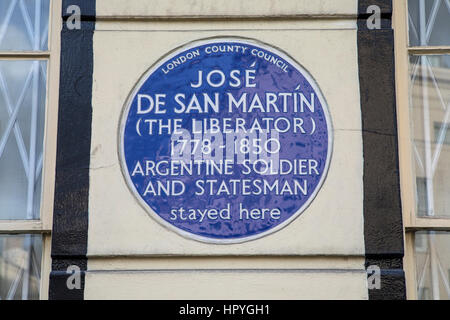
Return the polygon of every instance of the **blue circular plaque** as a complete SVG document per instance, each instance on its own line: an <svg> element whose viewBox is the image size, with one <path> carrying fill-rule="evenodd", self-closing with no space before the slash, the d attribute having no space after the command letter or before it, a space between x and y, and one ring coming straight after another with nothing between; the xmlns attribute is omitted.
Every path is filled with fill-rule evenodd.
<svg viewBox="0 0 450 320"><path fill-rule="evenodd" d="M143 75L126 102L120 125L119 142L120 163L127 183L140 203L150 215L165 226L188 238L211 243L238 243L258 238L281 229L301 214L313 200L325 180L332 152L332 126L326 102L314 79L302 66L280 50L257 41L243 38L228 37L200 40L178 48L162 58Z"/></svg>

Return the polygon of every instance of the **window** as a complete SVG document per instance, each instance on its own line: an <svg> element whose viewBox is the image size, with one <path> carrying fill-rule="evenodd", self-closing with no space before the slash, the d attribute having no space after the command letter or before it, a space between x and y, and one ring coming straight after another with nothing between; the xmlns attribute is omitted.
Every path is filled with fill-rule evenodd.
<svg viewBox="0 0 450 320"><path fill-rule="evenodd" d="M449 273L450 263L449 255L450 241L450 236L448 232L425 231L419 231L415 233L415 255L417 275L417 279L418 299L430 300L431 299L449 299L449 285L450 277ZM425 245L425 250L420 249Z"/></svg>
<svg viewBox="0 0 450 320"><path fill-rule="evenodd" d="M19 235L0 235L0 296L2 300L23 299L39 299L42 247L42 240L40 235L21 234Z"/></svg>
<svg viewBox="0 0 450 320"><path fill-rule="evenodd" d="M46 278L48 278L49 252L53 189L54 156L56 151L56 114L59 59L59 32L52 32L52 29L58 31L60 20L60 1L48 0L1 0L0 5L0 299L38 299L46 296ZM56 16L51 12L58 12Z"/></svg>
<svg viewBox="0 0 450 320"><path fill-rule="evenodd" d="M408 299L450 299L449 275L450 263L450 86L450 0L401 0L394 2L396 50L396 75L401 185L402 201L406 236L405 259Z"/></svg>

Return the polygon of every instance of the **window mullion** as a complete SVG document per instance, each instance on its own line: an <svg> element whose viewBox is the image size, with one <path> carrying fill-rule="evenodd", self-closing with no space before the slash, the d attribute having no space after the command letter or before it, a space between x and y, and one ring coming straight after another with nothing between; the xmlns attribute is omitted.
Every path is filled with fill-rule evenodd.
<svg viewBox="0 0 450 320"><path fill-rule="evenodd" d="M48 233L52 230L43 227L43 222L39 220L0 220L0 234L12 234L33 233L33 234L40 233Z"/></svg>
<svg viewBox="0 0 450 320"><path fill-rule="evenodd" d="M446 218L432 217L434 218L418 217L414 217L411 222L410 224L405 224L405 228L408 230L424 230L445 231L450 231L450 219Z"/></svg>
<svg viewBox="0 0 450 320"><path fill-rule="evenodd" d="M444 54L449 54L450 52L450 46L411 46L413 47L408 47L408 53L410 54L419 55L423 55Z"/></svg>
<svg viewBox="0 0 450 320"><path fill-rule="evenodd" d="M9 51L0 51L0 59L5 60L48 60L50 57L50 51L26 52L28 51L19 52Z"/></svg>

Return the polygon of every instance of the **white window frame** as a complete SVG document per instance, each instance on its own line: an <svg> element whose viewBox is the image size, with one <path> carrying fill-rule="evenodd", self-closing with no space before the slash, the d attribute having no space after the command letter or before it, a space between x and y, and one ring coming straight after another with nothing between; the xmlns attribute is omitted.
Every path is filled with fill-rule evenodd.
<svg viewBox="0 0 450 320"><path fill-rule="evenodd" d="M47 60L47 74L45 116L43 151L42 182L41 200L40 207L40 218L37 220L0 220L0 234L42 234L42 249L40 287L40 299L48 299L49 276L51 269L51 234L52 226L56 155L58 115L59 85L60 53L60 33L62 26L62 19L61 15L62 5L62 0L50 0L49 13L49 20L48 51L0 51L0 60Z"/></svg>
<svg viewBox="0 0 450 320"><path fill-rule="evenodd" d="M414 169L414 160L411 140L412 134L410 124L409 91L409 54L416 54L424 55L431 54L450 54L450 46L409 46L408 35L408 0L393 0L393 21L395 40L396 93L399 149L399 163L403 217L403 221L405 236L405 249L404 266L406 277L407 298L414 300L418 298L417 293L416 264L414 252L415 250L415 239L414 235L416 231L450 231L450 218L429 218L417 216L416 209L416 192Z"/></svg>

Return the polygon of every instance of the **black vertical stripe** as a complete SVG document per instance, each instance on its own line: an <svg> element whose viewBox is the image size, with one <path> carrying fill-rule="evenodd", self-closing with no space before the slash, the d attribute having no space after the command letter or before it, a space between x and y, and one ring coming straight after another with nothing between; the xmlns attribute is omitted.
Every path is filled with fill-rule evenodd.
<svg viewBox="0 0 450 320"><path fill-rule="evenodd" d="M398 152L397 126L395 92L394 36L391 28L392 6L391 0L360 0L358 10L358 30L357 35L361 109L362 117L364 168L364 228L366 267L373 266L379 267L381 271L381 279L380 288L369 289L369 299L406 299L405 280L402 260L404 254L402 216L400 192ZM367 28L367 20L370 16L366 9L371 5L377 5L381 10L381 28L372 30Z"/></svg>
<svg viewBox="0 0 450 320"><path fill-rule="evenodd" d="M95 25L95 0L63 0L62 10L63 26L61 33L61 55L58 124L55 188L52 239L52 270L50 276L49 299L84 299L84 274L87 268L88 214L89 180L92 108L93 39ZM81 28L69 30L66 23L70 15L66 9L73 4L80 8L81 16ZM68 274L66 269L72 265L80 268L81 287L69 289L67 285Z"/></svg>

